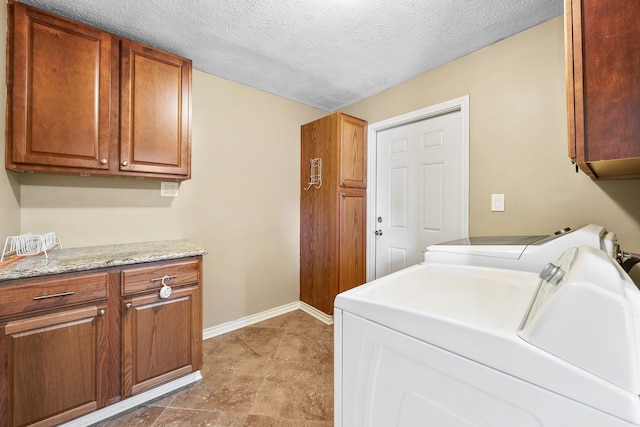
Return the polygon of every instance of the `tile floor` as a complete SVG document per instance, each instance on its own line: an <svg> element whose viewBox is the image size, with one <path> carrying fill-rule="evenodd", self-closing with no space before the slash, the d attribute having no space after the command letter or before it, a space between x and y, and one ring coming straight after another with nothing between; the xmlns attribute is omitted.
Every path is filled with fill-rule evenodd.
<svg viewBox="0 0 640 427"><path fill-rule="evenodd" d="M172 426L245 427L333 427L333 327L328 325L301 311L297 310L208 340L203 342L204 364L202 371L204 379L192 385L96 425L100 427L109 427L130 425L160 427Z"/></svg>

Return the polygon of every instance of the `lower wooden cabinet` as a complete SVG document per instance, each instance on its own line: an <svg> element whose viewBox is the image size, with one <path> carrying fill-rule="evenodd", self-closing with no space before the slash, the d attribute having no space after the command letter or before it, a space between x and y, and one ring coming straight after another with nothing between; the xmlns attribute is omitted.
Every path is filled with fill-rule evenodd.
<svg viewBox="0 0 640 427"><path fill-rule="evenodd" d="M163 299L156 293L123 300L123 347L122 370L123 398L145 391L158 385L200 369L201 365L201 339L202 331L197 306L201 305L198 286L174 290L169 298Z"/></svg>
<svg viewBox="0 0 640 427"><path fill-rule="evenodd" d="M4 281L0 291L0 426L53 426L68 421L201 369L202 361L201 256L181 259L137 264L124 268L114 268L38 278Z"/></svg>
<svg viewBox="0 0 640 427"><path fill-rule="evenodd" d="M5 399L1 413L5 415L0 423L7 426L23 426L37 423L41 426L52 426L85 414L105 405L107 397L106 378L106 355L107 335L105 317L105 306L89 306L81 308L67 310L52 314L45 314L9 322L2 327L2 352L6 362L5 369L0 378Z"/></svg>

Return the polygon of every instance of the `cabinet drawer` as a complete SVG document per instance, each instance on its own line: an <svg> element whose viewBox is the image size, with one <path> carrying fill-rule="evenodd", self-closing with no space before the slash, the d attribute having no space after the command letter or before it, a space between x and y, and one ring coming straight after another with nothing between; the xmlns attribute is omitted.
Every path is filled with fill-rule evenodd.
<svg viewBox="0 0 640 427"><path fill-rule="evenodd" d="M168 275L168 279L164 282L171 287L187 285L197 284L199 272L199 262L195 260L167 264L127 269L121 272L122 295L126 295L148 291L154 291L162 288L162 278Z"/></svg>
<svg viewBox="0 0 640 427"><path fill-rule="evenodd" d="M51 279L32 283L13 285L0 288L0 316L6 316L15 315L27 312L43 310L88 301L106 299L107 293L108 273L98 273L72 277Z"/></svg>

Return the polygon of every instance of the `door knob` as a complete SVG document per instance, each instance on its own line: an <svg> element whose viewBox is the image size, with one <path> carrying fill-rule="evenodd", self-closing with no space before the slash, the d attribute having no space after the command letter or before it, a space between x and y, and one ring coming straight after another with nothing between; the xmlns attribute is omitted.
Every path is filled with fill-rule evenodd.
<svg viewBox="0 0 640 427"><path fill-rule="evenodd" d="M381 230L376 230L375 233L376 236L380 236L383 235L383 231Z"/></svg>

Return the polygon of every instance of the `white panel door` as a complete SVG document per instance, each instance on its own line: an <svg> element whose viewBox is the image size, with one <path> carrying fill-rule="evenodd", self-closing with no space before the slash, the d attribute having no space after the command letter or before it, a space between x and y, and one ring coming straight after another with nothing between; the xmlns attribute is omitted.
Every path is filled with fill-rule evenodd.
<svg viewBox="0 0 640 427"><path fill-rule="evenodd" d="M462 124L460 110L377 132L376 203L376 278L423 261L424 249L429 245L464 237L463 216L464 205L462 196L466 187L463 171L464 163Z"/></svg>

